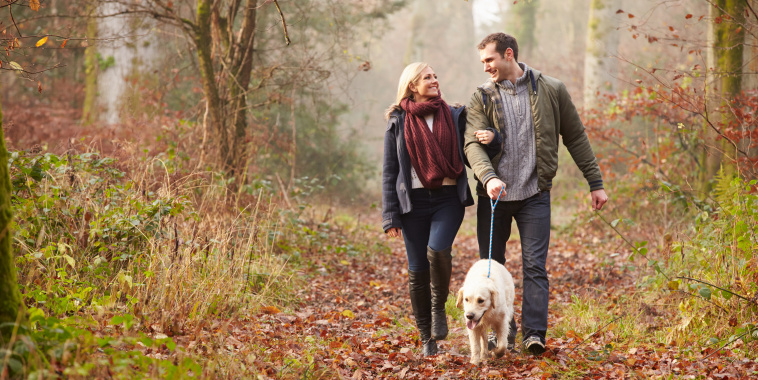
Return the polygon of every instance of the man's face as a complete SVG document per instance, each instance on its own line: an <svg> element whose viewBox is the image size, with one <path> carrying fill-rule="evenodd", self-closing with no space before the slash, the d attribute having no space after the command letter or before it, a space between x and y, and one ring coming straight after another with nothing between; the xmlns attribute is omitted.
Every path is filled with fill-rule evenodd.
<svg viewBox="0 0 758 380"><path fill-rule="evenodd" d="M496 43L487 44L484 49L480 50L480 59L484 66L484 71L489 74L492 80L496 83L504 80L508 77L508 73L510 69L509 60L509 50L507 50L503 57L496 51Z"/></svg>

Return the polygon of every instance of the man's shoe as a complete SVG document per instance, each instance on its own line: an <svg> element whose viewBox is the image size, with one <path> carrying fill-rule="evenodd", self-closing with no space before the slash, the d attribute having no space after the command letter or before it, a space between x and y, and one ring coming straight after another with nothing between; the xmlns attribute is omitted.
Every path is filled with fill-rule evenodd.
<svg viewBox="0 0 758 380"><path fill-rule="evenodd" d="M545 345L538 336L531 336L526 339L523 343L525 350L533 355L538 356L542 354L546 351Z"/></svg>

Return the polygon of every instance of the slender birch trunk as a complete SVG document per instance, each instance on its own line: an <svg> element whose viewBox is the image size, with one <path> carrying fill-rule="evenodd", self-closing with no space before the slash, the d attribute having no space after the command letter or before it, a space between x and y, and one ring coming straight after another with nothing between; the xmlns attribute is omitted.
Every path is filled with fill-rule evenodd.
<svg viewBox="0 0 758 380"><path fill-rule="evenodd" d="M589 14L584 76L584 106L590 108L596 107L603 103L599 101L603 93L613 93L617 86L617 58L613 56L618 52L619 33L616 29L619 24L617 12L621 7L621 0L592 0Z"/></svg>

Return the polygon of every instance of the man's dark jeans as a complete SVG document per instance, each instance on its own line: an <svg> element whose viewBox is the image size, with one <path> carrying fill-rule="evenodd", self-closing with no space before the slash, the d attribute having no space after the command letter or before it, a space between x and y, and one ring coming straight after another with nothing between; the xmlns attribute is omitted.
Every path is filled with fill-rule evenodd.
<svg viewBox="0 0 758 380"><path fill-rule="evenodd" d="M430 269L430 264L427 258L427 247L439 252L451 247L463 220L465 210L461 202L455 185L451 186L444 186L439 189L412 189L410 195L412 210L400 217L410 271L418 272Z"/></svg>
<svg viewBox="0 0 758 380"><path fill-rule="evenodd" d="M522 201L498 201L495 211L492 244L492 259L504 265L506 243L510 236L512 220L516 221L521 240L523 269L522 328L522 337L538 336L544 344L548 317L549 285L546 268L546 261L549 243L551 210L549 192L541 192ZM477 215L477 233L479 245L480 258L487 259L489 255L491 205L489 197L480 197L478 198ZM515 317L511 321L511 336L515 337L516 331Z"/></svg>

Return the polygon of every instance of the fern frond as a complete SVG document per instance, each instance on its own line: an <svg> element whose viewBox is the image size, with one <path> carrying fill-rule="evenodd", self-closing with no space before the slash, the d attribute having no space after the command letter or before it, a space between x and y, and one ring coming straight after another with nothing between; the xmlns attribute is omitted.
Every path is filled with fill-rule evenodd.
<svg viewBox="0 0 758 380"><path fill-rule="evenodd" d="M731 204L734 195L736 190L732 185L733 176L725 173L723 166L719 171L718 171L714 177L714 182L715 182L712 193L715 199L718 203L722 205L727 204Z"/></svg>

